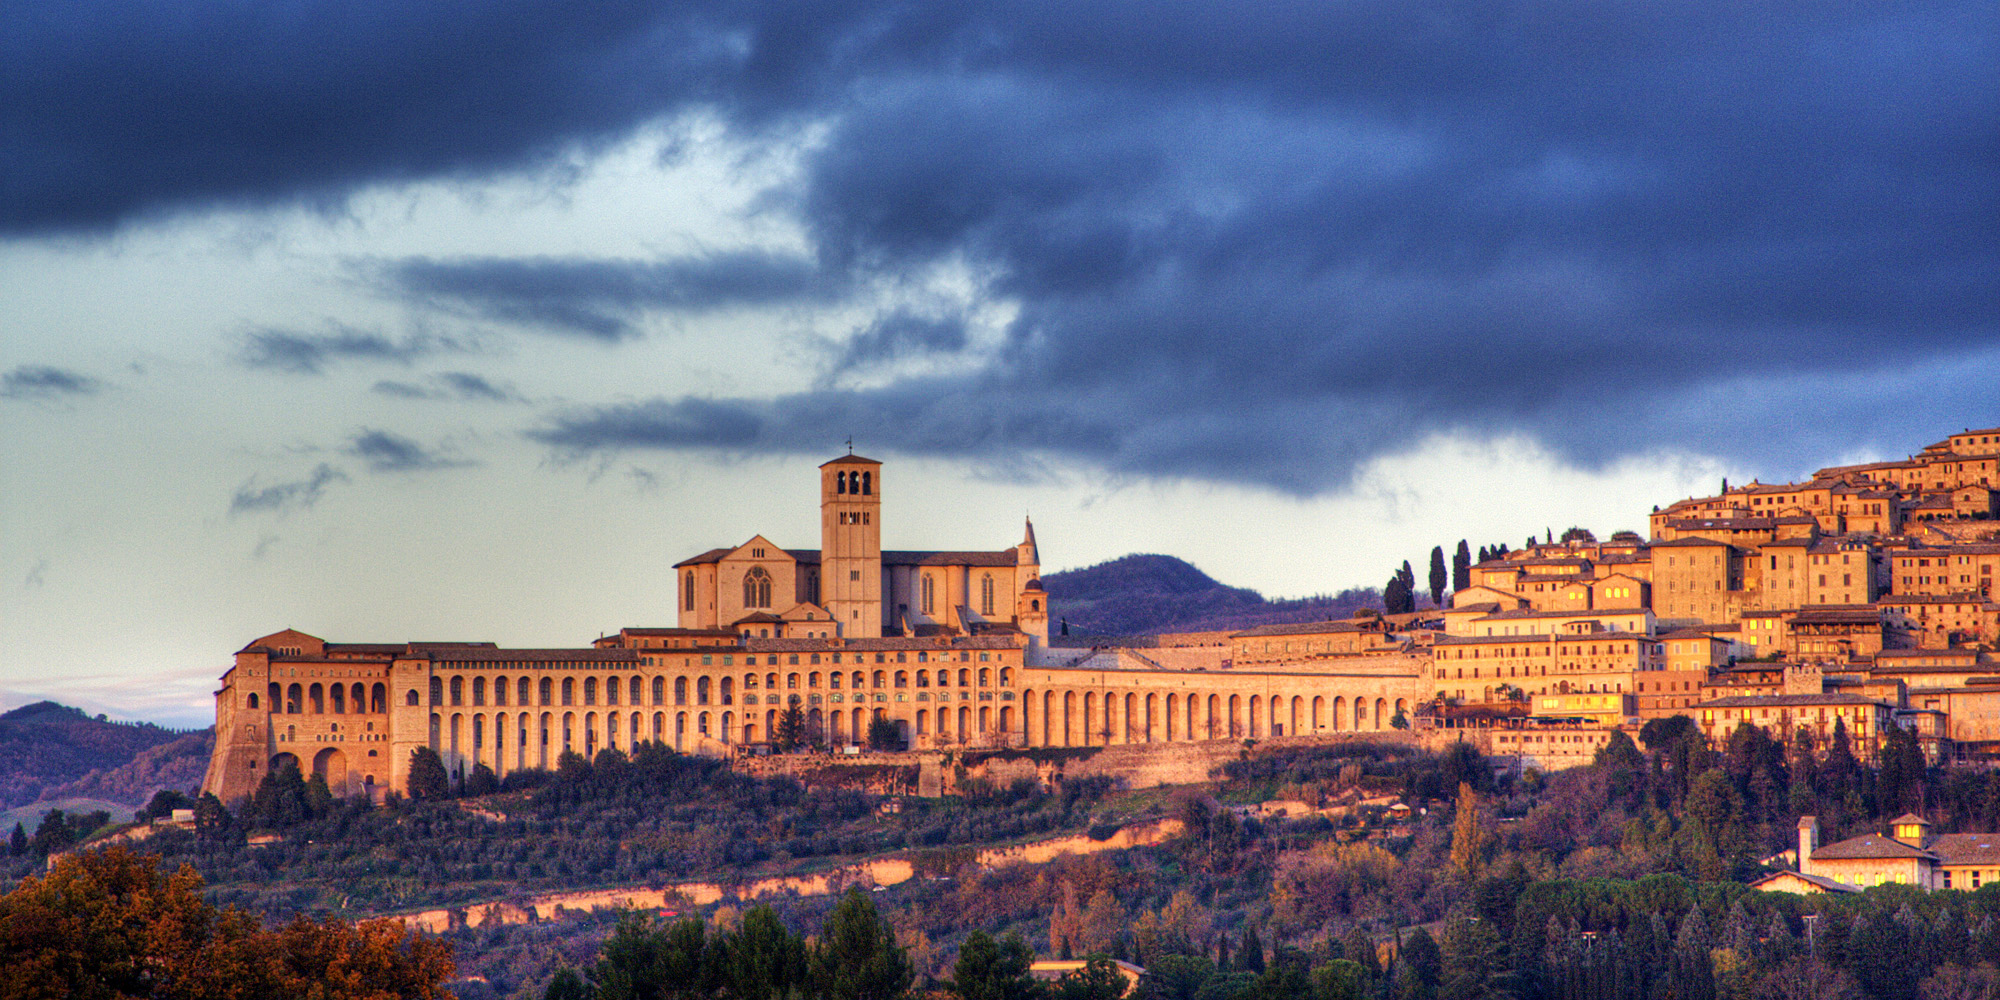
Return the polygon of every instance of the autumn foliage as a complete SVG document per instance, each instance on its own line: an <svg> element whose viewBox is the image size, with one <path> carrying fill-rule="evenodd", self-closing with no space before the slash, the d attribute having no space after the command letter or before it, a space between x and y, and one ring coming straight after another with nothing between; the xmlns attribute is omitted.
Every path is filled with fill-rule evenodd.
<svg viewBox="0 0 2000 1000"><path fill-rule="evenodd" d="M189 867L162 873L156 858L117 848L60 858L45 876L28 878L0 901L0 1000L111 1000L115 998L180 998L208 1000L290 997L305 1000L447 1000L443 984L455 971L448 945L409 933L396 921L347 922L298 919L275 930L265 930L254 915L209 904L200 896L201 880Z"/></svg>

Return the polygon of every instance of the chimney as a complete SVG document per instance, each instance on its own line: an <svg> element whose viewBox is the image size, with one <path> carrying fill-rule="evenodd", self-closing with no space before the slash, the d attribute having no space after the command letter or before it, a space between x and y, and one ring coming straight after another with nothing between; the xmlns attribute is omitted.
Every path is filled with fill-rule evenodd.
<svg viewBox="0 0 2000 1000"><path fill-rule="evenodd" d="M1797 827L1798 846L1797 869L1801 874L1812 874L1810 867L1810 860L1820 841L1820 828L1815 816L1800 816Z"/></svg>

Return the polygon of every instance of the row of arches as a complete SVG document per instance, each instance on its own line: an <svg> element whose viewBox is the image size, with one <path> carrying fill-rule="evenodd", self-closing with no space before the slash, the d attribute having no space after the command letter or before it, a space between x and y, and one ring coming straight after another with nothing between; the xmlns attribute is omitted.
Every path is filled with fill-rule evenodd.
<svg viewBox="0 0 2000 1000"><path fill-rule="evenodd" d="M1237 738L1267 738L1344 731L1379 731L1391 728L1394 715L1409 713L1407 698L1302 696L1137 692L1049 691L1024 693L1025 737L1030 746L1079 746Z"/></svg>
<svg viewBox="0 0 2000 1000"><path fill-rule="evenodd" d="M841 672L745 673L740 679L733 675L675 675L670 686L665 675L650 678L651 706L732 706L740 693L778 691L781 682L785 690L844 690L992 686L997 677L999 687L1011 687L1014 681L1012 667L979 667L885 670ZM455 675L430 678L430 704L434 707L500 707L512 704L519 707L640 706L647 704L648 685L642 677L543 677L538 679L497 677ZM386 690L377 684L379 697L386 698ZM271 696L278 697L275 684Z"/></svg>
<svg viewBox="0 0 2000 1000"><path fill-rule="evenodd" d="M306 686L296 682L284 687L275 682L268 685L269 710L278 714L338 714L386 713L388 693L386 684L378 682L369 687L359 682L351 684L314 682ZM247 697L247 709L261 710L259 694L253 690Z"/></svg>

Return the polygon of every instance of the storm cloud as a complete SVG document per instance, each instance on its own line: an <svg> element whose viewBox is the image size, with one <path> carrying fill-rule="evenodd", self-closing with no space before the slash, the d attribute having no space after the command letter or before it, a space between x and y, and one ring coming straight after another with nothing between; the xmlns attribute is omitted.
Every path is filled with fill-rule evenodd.
<svg viewBox="0 0 2000 1000"><path fill-rule="evenodd" d="M605 341L615 341L639 335L636 319L650 312L701 312L734 306L791 303L826 298L827 291L813 262L789 255L749 251L659 262L537 258L533 259L484 258L455 260L405 259L381 267L381 277L395 295L423 303L461 309L485 318L513 322L552 332Z"/></svg>
<svg viewBox="0 0 2000 1000"><path fill-rule="evenodd" d="M0 90L0 227L15 233L87 230L211 204L325 202L382 181L530 170L676 113L715 114L741 142L801 143L799 176L769 202L795 218L810 249L653 260L418 258L383 263L376 278L391 295L437 310L610 345L644 335L649 318L730 308L853 303L876 280L961 263L980 301L1009 307L1004 342L971 374L758 398L681 398L554 411L530 435L561 451L643 448L819 453L847 432L914 455L971 456L1006 448L1068 455L1116 471L1243 481L1304 493L1338 486L1360 462L1433 433L1529 433L1586 464L1670 444L1783 467L1816 420L1832 419L1874 442L1904 431L1909 407L1857 421L1917 372L1953 375L1924 394L1930 424L2000 423L2000 12L1988 2L1797 6L1508 3L1205 6L1189 4L616 3L587 9L522 0L510 4L296 8L282 21L227 4L195 14L121 5L81 14L17 13ZM825 359L829 374L901 352L961 350L964 329L916 325L891 305ZM134 130L131 107L161 109Z"/></svg>

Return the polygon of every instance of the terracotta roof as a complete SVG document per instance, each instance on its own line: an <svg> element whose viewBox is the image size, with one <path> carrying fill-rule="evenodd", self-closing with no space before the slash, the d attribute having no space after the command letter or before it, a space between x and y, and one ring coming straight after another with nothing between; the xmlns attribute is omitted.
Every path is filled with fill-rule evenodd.
<svg viewBox="0 0 2000 1000"><path fill-rule="evenodd" d="M1819 847L1811 855L1811 862L1826 860L1899 859L1921 858L1936 860L1935 855L1928 851L1879 834L1871 833Z"/></svg>
<svg viewBox="0 0 2000 1000"><path fill-rule="evenodd" d="M1927 848L1946 865L1981 864L1985 865L2000 864L2000 834L1988 833L1937 834L1930 842Z"/></svg>
<svg viewBox="0 0 2000 1000"><path fill-rule="evenodd" d="M885 551L881 555L883 565L955 566L960 565L991 567L1011 567L1017 565L1018 551L1012 548L998 551Z"/></svg>
<svg viewBox="0 0 2000 1000"><path fill-rule="evenodd" d="M1817 606L1801 609L1792 618L1792 624L1880 624L1880 611L1871 605L1842 605L1838 606Z"/></svg>
<svg viewBox="0 0 2000 1000"><path fill-rule="evenodd" d="M1247 638L1269 636L1315 634L1355 633L1369 631L1351 622L1335 621L1275 624L1255 627L1232 634L1231 638Z"/></svg>
<svg viewBox="0 0 2000 1000"><path fill-rule="evenodd" d="M458 648L433 650L432 659L471 662L537 662L558 663L578 662L635 663L641 651L618 647L571 649L506 649L487 647L483 648Z"/></svg>
<svg viewBox="0 0 2000 1000"><path fill-rule="evenodd" d="M836 465L865 465L880 466L882 462L850 453L822 463L821 468Z"/></svg>
<svg viewBox="0 0 2000 1000"><path fill-rule="evenodd" d="M1731 547L1729 543L1700 537L1691 537L1664 541L1655 541L1651 543L1651 548L1672 547L1715 547L1726 548Z"/></svg>
<svg viewBox="0 0 2000 1000"><path fill-rule="evenodd" d="M1803 707L1845 705L1853 706L1866 705L1882 705L1880 701L1856 695L1839 694L1752 695L1730 696L1701 702L1692 707L1699 709L1732 708Z"/></svg>
<svg viewBox="0 0 2000 1000"><path fill-rule="evenodd" d="M1789 877L1805 881L1829 892L1850 893L1860 893L1861 888L1822 876L1811 875L1789 870L1782 870L1763 877L1749 883L1749 888L1758 889L1768 883Z"/></svg>
<svg viewBox="0 0 2000 1000"><path fill-rule="evenodd" d="M704 629L669 627L626 627L619 630L620 634L634 636L661 637L685 636L700 637L725 637L733 639L735 634L727 629Z"/></svg>
<svg viewBox="0 0 2000 1000"><path fill-rule="evenodd" d="M938 640L902 637L868 638L805 638L777 639L751 638L743 640L741 648L746 652L844 652L912 651L1001 650L1020 648L1020 643L1011 636L954 636L947 642Z"/></svg>

